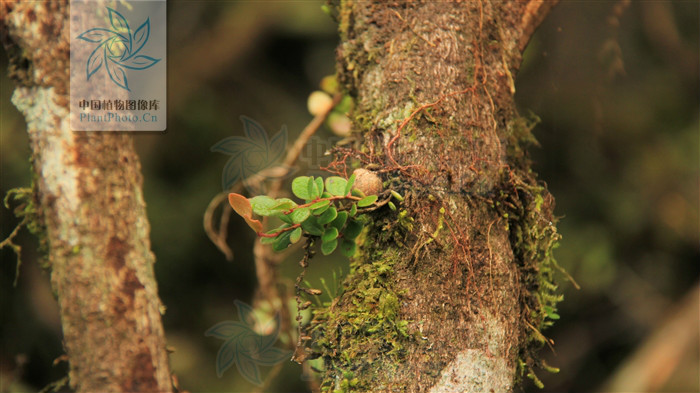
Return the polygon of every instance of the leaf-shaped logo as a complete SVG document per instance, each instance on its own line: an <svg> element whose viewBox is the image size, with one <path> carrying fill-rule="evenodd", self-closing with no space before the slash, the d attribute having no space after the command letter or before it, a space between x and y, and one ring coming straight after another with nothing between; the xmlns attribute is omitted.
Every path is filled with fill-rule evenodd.
<svg viewBox="0 0 700 393"><path fill-rule="evenodd" d="M121 13L107 6L111 28L105 28L97 27L89 29L80 34L77 38L90 43L98 44L91 53L86 62L86 81L104 66L112 82L130 92L126 69L137 70L146 70L162 60L139 53L146 44L150 36L150 18L147 18L133 34L126 18Z"/></svg>
<svg viewBox="0 0 700 393"><path fill-rule="evenodd" d="M263 327L263 331L273 330L271 334L261 335L255 331L255 327L261 325L253 309L245 303L235 300L235 304L237 308L240 321L226 321L218 323L205 332L205 336L211 336L225 341L217 352L216 366L217 376L221 377L225 371L235 364L240 374L250 382L259 386L264 383L261 379L259 366L272 366L291 358L292 352L271 346L278 340L280 322L278 313L274 319L267 323L272 326Z"/></svg>
<svg viewBox="0 0 700 393"><path fill-rule="evenodd" d="M287 143L288 133L285 126L270 139L264 128L257 121L245 116L240 116L244 129L245 137L234 136L223 139L211 147L211 151L222 153L231 156L224 168L222 175L222 189L229 190L236 182L247 179L268 169L274 169L276 162L283 156ZM276 171L271 170L269 174L263 175L261 180L272 179L288 176L292 173L286 168L281 168L284 170ZM248 190L254 193L259 190ZM244 185L249 188L249 183ZM276 172L282 173L277 176Z"/></svg>

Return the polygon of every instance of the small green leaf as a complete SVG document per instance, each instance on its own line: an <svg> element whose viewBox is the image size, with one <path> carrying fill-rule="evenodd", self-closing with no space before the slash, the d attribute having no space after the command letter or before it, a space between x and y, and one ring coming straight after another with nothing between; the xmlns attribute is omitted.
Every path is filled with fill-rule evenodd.
<svg viewBox="0 0 700 393"><path fill-rule="evenodd" d="M561 318L560 317L555 311L552 307L548 306L544 306L544 310L547 316L548 317L553 320L557 320Z"/></svg>
<svg viewBox="0 0 700 393"><path fill-rule="evenodd" d="M347 225L343 233L344 238L350 240L354 240L361 232L363 228L363 224L358 221L354 220L350 220Z"/></svg>
<svg viewBox="0 0 700 393"><path fill-rule="evenodd" d="M323 254L324 255L328 255L332 253L336 248L338 244L338 239L334 239L328 242L323 242L321 246L321 250Z"/></svg>
<svg viewBox="0 0 700 393"><path fill-rule="evenodd" d="M378 195L371 195L365 197L359 201L358 202L358 207L366 207L371 205L378 199Z"/></svg>
<svg viewBox="0 0 700 393"><path fill-rule="evenodd" d="M311 199L311 194L309 191L309 182L310 178L306 176L302 176L295 178L292 182L292 190L293 194L299 198L304 200Z"/></svg>
<svg viewBox="0 0 700 393"><path fill-rule="evenodd" d="M276 251L281 251L287 248L290 244L290 240L291 232L287 231L278 236L276 242L274 242L273 246L273 250Z"/></svg>
<svg viewBox="0 0 700 393"><path fill-rule="evenodd" d="M344 195L346 195L350 193L354 184L356 177L357 176L353 173L349 178L347 181L346 186L344 191Z"/></svg>
<svg viewBox="0 0 700 393"><path fill-rule="evenodd" d="M341 211L337 213L337 217L330 223L331 226L337 228L335 229L341 230L345 224L348 217L348 213L344 211Z"/></svg>
<svg viewBox="0 0 700 393"><path fill-rule="evenodd" d="M324 213L319 216L318 221L319 224L324 225L329 223L334 220L337 216L337 211L335 207L329 207L331 208L327 209Z"/></svg>
<svg viewBox="0 0 700 393"><path fill-rule="evenodd" d="M272 209L277 203L274 199L268 196L264 195L260 195L249 199L254 213L263 216L268 216L274 213Z"/></svg>
<svg viewBox="0 0 700 393"><path fill-rule="evenodd" d="M351 240L344 239L341 244L340 247L342 253L347 257L351 257L355 254L357 247L356 243L353 241L349 241Z"/></svg>
<svg viewBox="0 0 700 393"><path fill-rule="evenodd" d="M297 228L293 230L290 236L290 241L292 244L296 243L300 240L302 233L302 229L301 227L297 227Z"/></svg>
<svg viewBox="0 0 700 393"><path fill-rule="evenodd" d="M317 217L311 215L308 219L301 223L301 228L305 231L312 235L316 236L320 236L325 232L322 226L318 224Z"/></svg>
<svg viewBox="0 0 700 393"><path fill-rule="evenodd" d="M329 227L324 233L321 238L323 242L329 242L337 238L339 234L337 229L334 227Z"/></svg>
<svg viewBox="0 0 700 393"><path fill-rule="evenodd" d="M363 198L365 195L362 191L356 188L353 188L351 191L351 195L354 196Z"/></svg>
<svg viewBox="0 0 700 393"><path fill-rule="evenodd" d="M288 198L278 198L275 205L274 205L272 209L274 210L281 211L286 211L292 209L292 208L298 206L295 202Z"/></svg>
<svg viewBox="0 0 700 393"><path fill-rule="evenodd" d="M311 214L310 208L306 207L302 207L304 208L298 208L296 209L291 213L289 215L292 220L295 224L301 223L307 219Z"/></svg>
<svg viewBox="0 0 700 393"><path fill-rule="evenodd" d="M328 207L330 203L330 200L322 200L311 205L310 208L316 216L322 212L326 210L324 208ZM319 213L318 209L319 210L321 211Z"/></svg>
<svg viewBox="0 0 700 393"><path fill-rule="evenodd" d="M349 213L350 217L354 217L356 215L357 211L357 207L355 203L352 203L351 207L349 211Z"/></svg>
<svg viewBox="0 0 700 393"><path fill-rule="evenodd" d="M317 184L314 180L314 178L312 177L308 177L307 182L307 192L309 197L305 199L312 200L313 200L319 197L321 193L318 189Z"/></svg>
<svg viewBox="0 0 700 393"><path fill-rule="evenodd" d="M402 202L404 199L402 195L397 192L393 190L391 190L391 194L397 201Z"/></svg>
<svg viewBox="0 0 700 393"><path fill-rule="evenodd" d="M389 201L388 204L388 206L391 210L396 211L396 207L393 202Z"/></svg>
<svg viewBox="0 0 700 393"><path fill-rule="evenodd" d="M292 219L291 214L277 213L275 216L284 222L290 224L294 224L294 222Z"/></svg>
<svg viewBox="0 0 700 393"><path fill-rule="evenodd" d="M328 192L335 196L342 196L346 195L345 191L347 183L347 180L337 176L330 176L325 181L325 185Z"/></svg>
<svg viewBox="0 0 700 393"><path fill-rule="evenodd" d="M315 179L316 187L318 191L317 190L316 198L320 198L324 192L324 182L323 178L319 177L318 177L316 178Z"/></svg>

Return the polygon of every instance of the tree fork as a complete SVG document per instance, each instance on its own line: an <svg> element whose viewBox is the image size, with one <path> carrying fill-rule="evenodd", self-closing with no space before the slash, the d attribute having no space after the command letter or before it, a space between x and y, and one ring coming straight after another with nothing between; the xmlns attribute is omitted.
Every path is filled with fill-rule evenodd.
<svg viewBox="0 0 700 393"><path fill-rule="evenodd" d="M69 125L68 98L69 43L68 0L46 2L4 1L0 4L0 37L10 59L10 74L17 84L12 101L25 117L30 142L38 216L45 231L52 285L59 303L65 348L70 366L69 377L71 386L78 392L112 391L117 392L171 392L172 387L161 317L162 306L158 296L153 269L154 257L150 249L149 228L142 192L142 174L131 136L126 133L96 133L72 132Z"/></svg>
<svg viewBox="0 0 700 393"><path fill-rule="evenodd" d="M363 137L361 161L382 173L385 183L407 197L396 214L388 210L376 211L345 284L345 292L327 309L316 310L309 331L314 340L311 348L325 359L324 390L353 389L364 391L439 392L512 391L517 373L539 364L532 350L546 341L540 332L559 297L553 294L551 249L558 238L552 221L553 198L536 179L523 148L531 141L532 122L517 115L514 102L514 78L528 39L555 2L530 1L514 2L494 1L395 3L345 1L336 7L341 40L338 52L338 78L355 100L354 122Z"/></svg>

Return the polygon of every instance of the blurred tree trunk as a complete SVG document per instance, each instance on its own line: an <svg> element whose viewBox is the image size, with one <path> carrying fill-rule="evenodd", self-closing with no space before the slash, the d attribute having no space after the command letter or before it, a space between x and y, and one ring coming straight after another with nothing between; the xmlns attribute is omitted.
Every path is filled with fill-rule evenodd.
<svg viewBox="0 0 700 393"><path fill-rule="evenodd" d="M337 9L341 39L338 55L339 79L355 100L354 122L364 138L356 157L382 177L385 184L407 197L395 213L387 208L376 211L345 284L345 292L327 309L316 313L310 329L313 346L325 360L324 389L355 389L363 391L438 392L511 392L519 374L532 374L532 368L540 364L533 352L547 340L540 333L558 300L552 278L551 250L558 239L552 220L553 201L543 184L538 183L523 148L534 141L529 133L535 122L518 115L513 101L514 77L529 38L555 2L527 1L512 2L492 1L397 3L345 1Z"/></svg>
<svg viewBox="0 0 700 393"><path fill-rule="evenodd" d="M0 5L1 39L10 60L10 74L17 84L12 100L25 117L30 141L34 178L34 210L32 226L43 229L40 240L48 245L47 261L51 272L51 282L59 303L66 352L70 365L70 385L79 392L172 392L170 374L161 319L161 306L153 270L154 257L150 249L149 228L142 193L142 179L139 162L129 133L110 133L72 132L69 127L68 96L69 45L68 0L46 2L30 1L3 1Z"/></svg>

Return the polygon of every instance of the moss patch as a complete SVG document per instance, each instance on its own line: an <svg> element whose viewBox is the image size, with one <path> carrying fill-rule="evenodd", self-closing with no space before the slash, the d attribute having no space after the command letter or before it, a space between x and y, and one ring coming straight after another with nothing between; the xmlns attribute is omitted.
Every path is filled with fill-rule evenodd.
<svg viewBox="0 0 700 393"><path fill-rule="evenodd" d="M48 243L46 235L46 230L41 212L38 206L33 188L14 188L7 192L3 201L5 209L11 209L11 205L15 205L13 212L16 217L21 220L20 222L10 235L0 243L0 248L7 246L11 248L17 254L15 284L16 285L19 275L21 263L21 247L13 242L14 237L22 226L26 227L32 235L36 236L39 242L39 252L42 257L41 264L43 268L48 268Z"/></svg>
<svg viewBox="0 0 700 393"><path fill-rule="evenodd" d="M412 339L407 330L408 322L399 319L400 302L402 295L396 292L394 286L393 271L398 255L376 251L369 255L362 255L351 264L351 270L344 283L345 292L328 307L314 310L312 320L307 331L313 339L313 350L323 358L325 367L324 383L321 390L325 392L364 390L373 385L374 375L378 371L371 365L383 357L379 364L393 364L398 366L404 350L403 342ZM364 362L358 362L357 358L362 358Z"/></svg>
<svg viewBox="0 0 700 393"><path fill-rule="evenodd" d="M508 124L508 162L511 167L503 170L501 192L494 200L494 206L506 220L515 261L520 271L521 290L521 320L524 328L518 364L519 377L526 376L531 379L536 386L543 387L542 383L535 374L534 369L541 368L551 372L559 371L545 364L538 356L538 351L551 341L543 335L542 331L551 326L560 317L557 313L557 304L564 299L555 280L555 271L564 271L557 263L553 254L560 238L555 226L557 219L553 216L554 200L544 184L536 179L536 175L530 170L531 164L526 152L526 147L537 143L531 131L540 119L532 115L516 118Z"/></svg>

